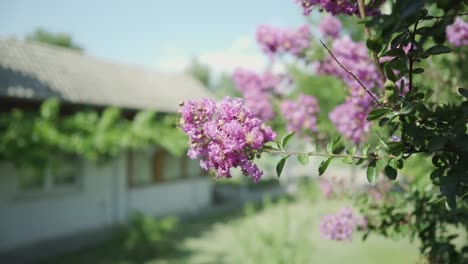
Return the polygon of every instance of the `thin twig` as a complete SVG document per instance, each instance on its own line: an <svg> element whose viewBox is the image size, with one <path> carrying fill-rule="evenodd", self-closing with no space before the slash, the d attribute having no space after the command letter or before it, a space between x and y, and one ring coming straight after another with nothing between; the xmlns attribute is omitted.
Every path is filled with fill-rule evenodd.
<svg viewBox="0 0 468 264"><path fill-rule="evenodd" d="M375 51L371 51L374 63L379 72L380 75L383 83L385 83L386 79L382 66L379 61L378 56L378 55ZM358 4L360 15L362 19L365 19L366 16L365 11L364 1L362 0L357 0ZM372 39L372 34L370 30L366 25L365 27L364 27L367 39Z"/></svg>
<svg viewBox="0 0 468 264"><path fill-rule="evenodd" d="M328 52L335 61L336 62L337 62L339 66L355 79L359 84L371 97L375 103L382 107L385 107L382 103L378 101L378 99L355 75L343 65L342 65L330 50L323 41L319 39L320 42Z"/></svg>
<svg viewBox="0 0 468 264"><path fill-rule="evenodd" d="M417 27L419 22L419 20L417 20L414 26L413 33L412 31L411 38L411 44L408 57L409 67L409 90L412 90L413 86L413 73L414 59L411 53L414 49L414 45Z"/></svg>

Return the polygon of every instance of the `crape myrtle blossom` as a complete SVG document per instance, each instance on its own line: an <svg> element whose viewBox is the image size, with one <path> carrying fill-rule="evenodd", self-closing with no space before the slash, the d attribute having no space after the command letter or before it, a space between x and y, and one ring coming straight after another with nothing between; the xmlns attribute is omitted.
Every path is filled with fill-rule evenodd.
<svg viewBox="0 0 468 264"><path fill-rule="evenodd" d="M283 81L284 77L273 73L268 71L262 74L258 74L255 72L250 70L238 68L233 72L232 79L237 89L238 90L243 93L253 91L268 92L272 91L276 92L276 90L280 83Z"/></svg>
<svg viewBox="0 0 468 264"><path fill-rule="evenodd" d="M249 110L245 107L242 99L227 97L218 102L210 99L204 99L197 101L188 101L182 104L183 108L180 111L181 117L179 122L182 129L189 138L190 147L187 155L192 159L200 158L200 166L205 170L214 172L217 178L231 178L230 168L240 167L244 175L250 176L255 183L260 179L263 173L253 162L256 154L260 152L263 146L267 142L272 141L276 138L276 134Z"/></svg>
<svg viewBox="0 0 468 264"><path fill-rule="evenodd" d="M275 115L272 104L271 103L272 95L268 93L253 90L243 93L243 97L245 102L245 106L251 110L254 114L262 120L267 121L273 119Z"/></svg>
<svg viewBox="0 0 468 264"><path fill-rule="evenodd" d="M264 52L270 55L275 54L280 46L281 32L277 29L268 25L261 25L257 27L256 34L256 38L257 42L260 46Z"/></svg>
<svg viewBox="0 0 468 264"><path fill-rule="evenodd" d="M287 130L296 132L300 136L304 136L313 132L317 131L316 121L317 123L317 115L319 111L317 99L315 97L307 95L301 93L296 100L284 100L280 105L280 110L287 124Z"/></svg>
<svg viewBox="0 0 468 264"><path fill-rule="evenodd" d="M281 85L285 78L284 76L278 75L270 72L266 72L260 75L253 71L242 69L236 69L233 74L232 78L236 88L241 92L245 101L245 105L258 117L263 120L271 120L274 116L274 111L270 101L273 93L278 93Z"/></svg>
<svg viewBox="0 0 468 264"><path fill-rule="evenodd" d="M359 14L358 4L356 0L295 0L296 3L300 3L302 6L304 15L309 15L312 10L316 7L321 11L325 11L334 15L339 14L344 14L348 15ZM378 6L384 2L384 0L372 0L366 7L366 15L374 15L379 13L379 11L372 8L374 6Z"/></svg>
<svg viewBox="0 0 468 264"><path fill-rule="evenodd" d="M324 196L324 197L328 199L332 197L334 193L333 187L330 181L326 180L322 180L319 182L319 186L322 191L322 193Z"/></svg>
<svg viewBox="0 0 468 264"><path fill-rule="evenodd" d="M325 74L335 76L341 79L349 89L349 96L344 103L336 107L329 115L337 130L345 137L357 144L361 142L369 131L371 124L366 119L373 105L372 97L368 95L361 85L348 73L338 65L338 63L329 55L319 66L317 72L320 74ZM353 42L349 36L345 36L333 40L332 47L332 52L339 62L356 76L363 84L368 89L373 92L375 89L379 90L383 88L383 84L378 71L368 55L366 46L363 43Z"/></svg>
<svg viewBox="0 0 468 264"><path fill-rule="evenodd" d="M454 23L446 28L446 33L448 42L453 45L459 47L468 45L468 23L464 21L463 22L463 18L457 17Z"/></svg>
<svg viewBox="0 0 468 264"><path fill-rule="evenodd" d="M322 219L320 227L320 233L322 237L329 240L346 241L350 241L352 238L353 232L360 228L365 229L367 225L366 219L360 216L354 214L350 207L344 207L339 211L335 214L327 215Z"/></svg>
<svg viewBox="0 0 468 264"><path fill-rule="evenodd" d="M304 25L294 29L287 29L277 28L267 25L261 25L257 27L256 38L257 42L264 52L270 56L275 55L279 53L289 53L296 56L300 55L302 51L309 47L310 43L311 33L308 25Z"/></svg>
<svg viewBox="0 0 468 264"><path fill-rule="evenodd" d="M333 110L329 113L329 117L331 121L335 126L338 132L348 139L352 141L353 143L358 144L364 140L366 135L370 131L371 123L366 120L367 116L371 109L369 106L372 104L372 100L369 95L365 94L360 97L351 97L346 100L344 104L339 105Z"/></svg>
<svg viewBox="0 0 468 264"><path fill-rule="evenodd" d="M319 29L321 33L325 36L327 36L333 38L337 38L342 27L340 20L335 17L331 15L326 15L321 21L319 25Z"/></svg>

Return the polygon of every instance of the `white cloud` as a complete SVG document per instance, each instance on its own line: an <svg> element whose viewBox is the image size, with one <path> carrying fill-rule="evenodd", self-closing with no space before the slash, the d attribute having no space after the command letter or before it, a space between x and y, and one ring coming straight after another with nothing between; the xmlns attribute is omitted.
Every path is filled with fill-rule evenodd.
<svg viewBox="0 0 468 264"><path fill-rule="evenodd" d="M241 36L234 41L230 46L220 50L202 52L195 57L202 63L209 65L215 75L218 75L222 73L231 73L236 68L240 67L258 71L264 70L268 64L267 58L258 48L256 44L251 37ZM193 56L189 56L183 53L183 49L168 45L167 51L168 55L157 63L157 68L166 71L179 72L184 70L190 63Z"/></svg>

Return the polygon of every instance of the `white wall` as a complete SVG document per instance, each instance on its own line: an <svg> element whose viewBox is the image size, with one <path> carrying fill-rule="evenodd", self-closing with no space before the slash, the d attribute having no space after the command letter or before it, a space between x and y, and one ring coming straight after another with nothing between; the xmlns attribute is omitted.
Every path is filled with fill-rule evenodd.
<svg viewBox="0 0 468 264"><path fill-rule="evenodd" d="M19 190L17 182L17 170L9 164L0 164L0 251L4 251L30 243L105 226L117 221L121 221L124 214L122 207L112 201L122 200L115 194L124 188L126 183L121 170L117 166L123 161L119 159L101 166L97 166L89 163L84 165L81 181L77 188L30 193Z"/></svg>
<svg viewBox="0 0 468 264"><path fill-rule="evenodd" d="M105 227L113 224L126 222L131 213L137 210L146 213L158 216L168 215L195 210L209 205L211 201L212 187L212 180L207 178L195 178L165 182L131 189L127 189L126 168L126 160L123 156L115 160L101 165L86 163L82 171L81 182L77 188L59 191L54 191L39 193L25 193L19 190L17 180L17 170L9 164L0 163L0 252L10 250L45 240Z"/></svg>
<svg viewBox="0 0 468 264"><path fill-rule="evenodd" d="M130 211L138 211L156 216L167 215L183 212L195 211L200 208L208 206L211 201L212 187L212 183L211 179L195 178L191 178L193 179L181 180L131 189L129 193L129 205Z"/></svg>

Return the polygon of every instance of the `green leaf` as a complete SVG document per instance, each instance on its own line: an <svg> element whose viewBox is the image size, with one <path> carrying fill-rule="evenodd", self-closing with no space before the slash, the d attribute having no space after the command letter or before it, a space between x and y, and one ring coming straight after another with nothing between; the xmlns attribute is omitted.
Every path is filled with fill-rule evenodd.
<svg viewBox="0 0 468 264"><path fill-rule="evenodd" d="M374 185L375 182L378 174L378 170L376 169L376 165L375 161L374 161L370 163L367 169L367 176L368 182Z"/></svg>
<svg viewBox="0 0 468 264"><path fill-rule="evenodd" d="M445 168L438 168L434 170L433 170L431 174L430 175L430 179L433 181L440 177L442 177L444 172L445 172Z"/></svg>
<svg viewBox="0 0 468 264"><path fill-rule="evenodd" d="M352 157L348 156L346 157L345 157L341 160L345 163L348 164L352 164L354 161Z"/></svg>
<svg viewBox="0 0 468 264"><path fill-rule="evenodd" d="M370 150L370 145L366 145L362 151L363 156L367 156L368 154L369 148Z"/></svg>
<svg viewBox="0 0 468 264"><path fill-rule="evenodd" d="M387 165L384 170L385 175L391 180L395 180L397 177L397 170L392 167L393 166Z"/></svg>
<svg viewBox="0 0 468 264"><path fill-rule="evenodd" d="M379 124L377 124L381 127L384 127L390 120L390 118L385 117L379 120Z"/></svg>
<svg viewBox="0 0 468 264"><path fill-rule="evenodd" d="M407 33L405 32L398 34L391 42L391 46L393 50L395 48L399 46L400 46L400 45L404 40L407 36Z"/></svg>
<svg viewBox="0 0 468 264"><path fill-rule="evenodd" d="M468 89L464 88L461 88L461 86L458 90L459 93L463 96L467 98L468 98Z"/></svg>
<svg viewBox="0 0 468 264"><path fill-rule="evenodd" d="M424 72L424 69L422 68L417 68L413 70L413 74L420 74Z"/></svg>
<svg viewBox="0 0 468 264"><path fill-rule="evenodd" d="M445 201L446 197L443 196L439 194L439 195L434 196L427 202L430 204L435 204L440 202Z"/></svg>
<svg viewBox="0 0 468 264"><path fill-rule="evenodd" d="M440 136L436 136L430 139L427 147L428 151L433 152L442 149L446 144L448 140L446 137Z"/></svg>
<svg viewBox="0 0 468 264"><path fill-rule="evenodd" d="M403 159L397 159L399 160L395 160L396 167L399 169L402 169L404 165Z"/></svg>
<svg viewBox="0 0 468 264"><path fill-rule="evenodd" d="M405 103L403 107L400 109L399 114L403 115L407 114L412 113L415 109L414 105L410 103Z"/></svg>
<svg viewBox="0 0 468 264"><path fill-rule="evenodd" d="M303 165L307 165L309 162L309 155L307 154L301 154L297 156L297 160Z"/></svg>
<svg viewBox="0 0 468 264"><path fill-rule="evenodd" d="M292 132L288 134L287 134L284 136L283 137L281 140L281 147L284 149L289 141L293 136L295 133L296 132Z"/></svg>
<svg viewBox="0 0 468 264"><path fill-rule="evenodd" d="M393 68L394 69L400 71L406 71L408 70L407 65L406 58L402 57L398 58L398 57L388 63L389 67Z"/></svg>
<svg viewBox="0 0 468 264"><path fill-rule="evenodd" d="M346 152L347 152L347 154L351 155L355 155L357 150L356 146L352 146L354 147L348 148Z"/></svg>
<svg viewBox="0 0 468 264"><path fill-rule="evenodd" d="M58 116L60 108L60 103L58 99L56 98L50 98L52 99L47 99L47 100L43 102L40 108L40 115L43 119L50 120L54 119Z"/></svg>
<svg viewBox="0 0 468 264"><path fill-rule="evenodd" d="M330 141L327 145L327 151L329 154L333 154L333 141Z"/></svg>
<svg viewBox="0 0 468 264"><path fill-rule="evenodd" d="M390 81L394 83L394 81L395 83L398 79L393 70L389 65L386 65L385 70L385 74Z"/></svg>
<svg viewBox="0 0 468 264"><path fill-rule="evenodd" d="M328 158L322 161L319 166L319 176L323 175L327 169L333 157L328 157Z"/></svg>
<svg viewBox="0 0 468 264"><path fill-rule="evenodd" d="M389 148L388 144L380 137L379 136L378 141L379 145L381 146L383 150L387 151Z"/></svg>
<svg viewBox="0 0 468 264"><path fill-rule="evenodd" d="M426 54L432 55L436 55L440 54L449 53L452 51L449 47L442 45L436 45L432 47L425 51Z"/></svg>
<svg viewBox="0 0 468 264"><path fill-rule="evenodd" d="M284 168L286 162L290 156L291 155L287 155L280 159L276 167L276 170L278 178L280 177Z"/></svg>
<svg viewBox="0 0 468 264"><path fill-rule="evenodd" d="M379 53L382 48L382 44L377 40L373 39L368 39L366 42L367 47L371 50L377 53Z"/></svg>
<svg viewBox="0 0 468 264"><path fill-rule="evenodd" d="M406 55L403 49L401 48L396 48L389 50L382 55L382 56L386 56L397 57L404 56Z"/></svg>
<svg viewBox="0 0 468 264"><path fill-rule="evenodd" d="M277 142L266 142L263 147L263 149L276 150L280 149L279 148L279 143Z"/></svg>
<svg viewBox="0 0 468 264"><path fill-rule="evenodd" d="M388 150L388 152L389 154L398 155L405 150L405 147L403 143L399 142L387 142Z"/></svg>
<svg viewBox="0 0 468 264"><path fill-rule="evenodd" d="M329 142L327 145L327 152L330 154L334 154L335 151L339 142L342 139L340 138L342 137L338 136L334 138L333 141Z"/></svg>
<svg viewBox="0 0 468 264"><path fill-rule="evenodd" d="M359 165L360 165L366 160L362 158L358 158L356 163L354 164Z"/></svg>
<svg viewBox="0 0 468 264"><path fill-rule="evenodd" d="M379 108L371 111L368 115L367 120L369 121L377 119L388 113L393 111L392 109L388 108Z"/></svg>

